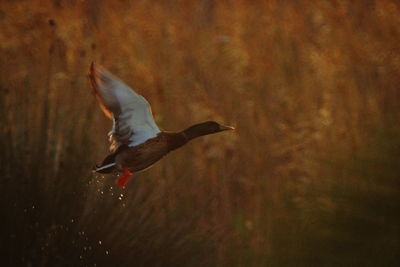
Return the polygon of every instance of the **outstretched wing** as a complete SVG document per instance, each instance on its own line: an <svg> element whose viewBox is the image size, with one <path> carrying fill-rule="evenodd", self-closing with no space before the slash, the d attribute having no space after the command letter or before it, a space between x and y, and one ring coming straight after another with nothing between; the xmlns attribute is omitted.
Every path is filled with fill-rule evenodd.
<svg viewBox="0 0 400 267"><path fill-rule="evenodd" d="M103 68L92 63L89 76L93 90L101 108L107 117L113 119L113 125L112 130L108 133L111 143L110 150L114 151L120 146L124 144L131 147L143 143L147 140L156 136L160 131L153 118L150 106L146 99L136 93L124 83Z"/></svg>

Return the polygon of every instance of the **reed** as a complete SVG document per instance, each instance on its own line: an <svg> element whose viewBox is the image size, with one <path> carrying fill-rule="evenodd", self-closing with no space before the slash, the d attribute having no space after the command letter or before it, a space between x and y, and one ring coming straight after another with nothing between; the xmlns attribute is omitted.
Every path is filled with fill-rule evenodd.
<svg viewBox="0 0 400 267"><path fill-rule="evenodd" d="M400 165L399 122L399 6L392 0L366 2L348 1L255 1L251 3L244 1L31 1L29 6L23 1L4 1L0 6L0 206L2 214L1 241L4 266L291 266L394 266L399 260L399 189L398 170ZM167 130L179 130L199 121L216 120L236 127L236 133L205 137L169 155L150 170L135 175L125 191L114 186L112 177L95 175L90 170L107 152L106 134L110 127L91 94L86 74L92 60L105 66L132 86L150 102L158 124Z"/></svg>

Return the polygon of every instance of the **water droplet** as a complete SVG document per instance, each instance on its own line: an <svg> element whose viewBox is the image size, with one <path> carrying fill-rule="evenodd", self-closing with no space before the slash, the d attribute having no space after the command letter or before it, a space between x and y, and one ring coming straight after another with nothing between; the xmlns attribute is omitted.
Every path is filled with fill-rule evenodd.
<svg viewBox="0 0 400 267"><path fill-rule="evenodd" d="M100 239L98 242L101 246L102 242Z"/></svg>
<svg viewBox="0 0 400 267"><path fill-rule="evenodd" d="M110 253L106 250L105 252L107 256L109 254Z"/></svg>

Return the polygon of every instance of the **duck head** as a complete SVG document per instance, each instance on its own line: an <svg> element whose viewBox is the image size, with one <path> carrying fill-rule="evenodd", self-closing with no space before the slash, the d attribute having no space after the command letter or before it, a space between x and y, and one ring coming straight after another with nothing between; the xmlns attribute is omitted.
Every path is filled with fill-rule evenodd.
<svg viewBox="0 0 400 267"><path fill-rule="evenodd" d="M200 123L192 126L183 131L184 134L187 138L189 140L202 136L216 133L228 130L232 130L236 129L234 127L222 125L214 121L208 121L206 122Z"/></svg>

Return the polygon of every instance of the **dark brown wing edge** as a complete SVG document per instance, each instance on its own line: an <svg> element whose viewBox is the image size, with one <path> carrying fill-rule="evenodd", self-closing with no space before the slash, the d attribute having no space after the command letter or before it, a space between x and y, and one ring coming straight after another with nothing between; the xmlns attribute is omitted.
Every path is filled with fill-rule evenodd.
<svg viewBox="0 0 400 267"><path fill-rule="evenodd" d="M104 113L108 118L112 119L112 114L110 110L104 105L104 101L99 91L98 84L98 80L100 80L100 79L97 74L96 76L95 64L96 63L92 62L90 67L90 71L88 75L88 77L90 81L93 92L98 102L100 107Z"/></svg>

